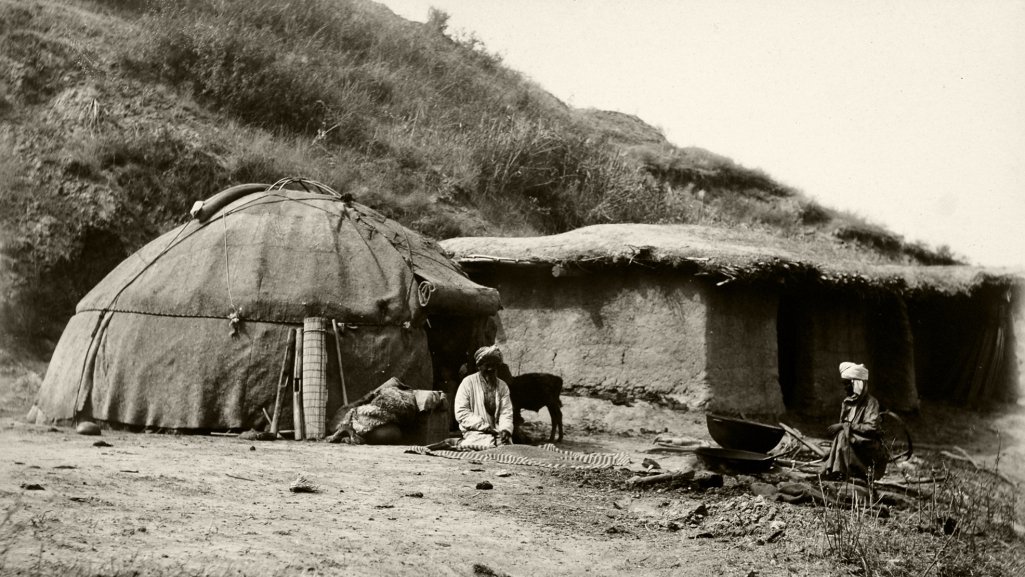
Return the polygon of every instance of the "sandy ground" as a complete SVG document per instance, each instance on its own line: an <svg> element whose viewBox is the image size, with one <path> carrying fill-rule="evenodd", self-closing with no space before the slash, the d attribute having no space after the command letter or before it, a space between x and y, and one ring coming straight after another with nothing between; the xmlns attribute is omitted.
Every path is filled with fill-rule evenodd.
<svg viewBox="0 0 1025 577"><path fill-rule="evenodd" d="M114 573L138 567L213 574L310 574L473 575L475 563L508 575L600 575L638 573L648 575L768 575L819 574L825 567L803 558L804 543L793 547L760 547L751 540L696 539L685 531L668 531L636 511L670 508L680 510L700 503L701 495L630 494L619 488L625 472L603 484L601 475L557 473L527 466L480 464L403 453L400 447L362 447L280 441L256 442L224 437L132 434L105 431L101 438L112 447L93 447L97 437L78 436L72 430L30 426L5 418L0 435L0 502L14 514L8 522L6 570L12 572L72 564L87 570ZM300 472L321 489L315 494L292 493L287 488ZM475 489L480 480L493 483L493 490ZM595 445L567 443L566 448L593 449ZM44 490L24 490L30 484L39 484Z"/></svg>
<svg viewBox="0 0 1025 577"><path fill-rule="evenodd" d="M4 384L0 421L0 574L130 575L134 573L180 575L586 575L824 575L833 572L814 508L754 501L751 493L727 488L693 492L625 489L629 471L559 472L535 467L466 462L404 453L402 447L351 446L282 441L260 442L221 436L188 436L104 431L101 437L79 436L72 430L23 424L24 406L38 378ZM566 449L588 452L627 452L635 467L650 456L669 469L691 466L693 458L643 454L660 431L696 436L706 435L703 413L680 413L638 404L627 407L591 399L565 398ZM978 460L993 464L999 456L1001 470L1020 480L1025 478L1025 413L1020 406L980 416L952 407L928 407L908 421L920 442L963 447ZM703 527L671 527L665 520L679 518L704 503L718 514L733 506L739 518L756 514L759 520L735 535L702 536ZM302 473L320 492L296 494L287 488ZM547 414L525 413L541 438L547 433ZM770 522L784 523L783 537L765 544ZM821 423L792 423L811 434ZM475 488L481 480L493 484L491 491ZM93 446L100 439L110 447Z"/></svg>

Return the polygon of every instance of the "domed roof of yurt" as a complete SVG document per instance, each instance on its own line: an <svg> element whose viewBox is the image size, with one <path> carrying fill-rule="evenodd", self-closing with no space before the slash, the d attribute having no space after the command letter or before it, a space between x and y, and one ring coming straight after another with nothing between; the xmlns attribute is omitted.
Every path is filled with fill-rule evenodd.
<svg viewBox="0 0 1025 577"><path fill-rule="evenodd" d="M195 205L192 220L160 236L123 261L80 301L56 348L33 410L36 422L92 420L142 427L174 429L229 429L254 427L274 405L290 335L309 318L329 319L328 326L337 326L337 345L324 354L341 359L348 400L355 399L393 377L416 389L432 389L432 364L425 327L429 316L487 318L501 308L497 291L471 282L434 242L314 181L288 178L273 185L252 184L233 187ZM338 395L332 395L328 412L342 405Z"/></svg>

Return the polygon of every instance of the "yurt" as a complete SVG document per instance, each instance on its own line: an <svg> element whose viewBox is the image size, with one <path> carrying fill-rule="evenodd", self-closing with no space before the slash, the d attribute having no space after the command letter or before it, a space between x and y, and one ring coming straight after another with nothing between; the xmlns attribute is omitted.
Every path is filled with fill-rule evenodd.
<svg viewBox="0 0 1025 577"><path fill-rule="evenodd" d="M437 378L431 348L460 352L474 346L489 318L501 308L497 291L473 283L432 241L316 182L288 178L273 185L251 184L236 186L195 204L191 220L154 240L121 263L80 301L56 348L30 417L35 422L91 420L130 427L184 430L230 430L264 425L275 404L291 336L310 319L322 319L333 333L326 350L328 413L395 377L414 389L433 389Z"/></svg>

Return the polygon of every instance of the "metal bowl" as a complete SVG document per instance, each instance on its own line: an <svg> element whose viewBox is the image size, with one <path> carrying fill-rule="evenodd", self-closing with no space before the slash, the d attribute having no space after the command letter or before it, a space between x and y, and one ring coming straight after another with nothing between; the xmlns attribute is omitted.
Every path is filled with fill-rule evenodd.
<svg viewBox="0 0 1025 577"><path fill-rule="evenodd" d="M784 429L778 426L765 424L734 418L710 414L706 414L707 427L712 439L724 448L759 453L766 453L775 447L785 435Z"/></svg>
<svg viewBox="0 0 1025 577"><path fill-rule="evenodd" d="M750 473L764 471L772 467L774 461L774 457L761 453L712 447L700 447L694 451L703 464L710 470L724 470L736 472Z"/></svg>

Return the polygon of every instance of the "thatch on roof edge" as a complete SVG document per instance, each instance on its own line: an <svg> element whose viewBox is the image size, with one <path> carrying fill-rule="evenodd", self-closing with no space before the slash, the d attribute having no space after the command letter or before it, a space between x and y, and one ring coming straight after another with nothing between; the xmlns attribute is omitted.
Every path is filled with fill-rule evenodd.
<svg viewBox="0 0 1025 577"><path fill-rule="evenodd" d="M500 265L549 266L557 277L561 271L593 273L629 267L676 271L707 277L716 285L738 284L788 286L815 286L853 290L865 293L917 294L930 293L953 295L971 293L983 287L1025 288L1025 275L1011 271L969 266L921 266L865 263L845 254L814 255L804 246L780 247L781 240L748 231L736 231L689 225L598 225L551 236L521 238L503 237L465 237L442 241L441 246L456 261L468 268Z"/></svg>

